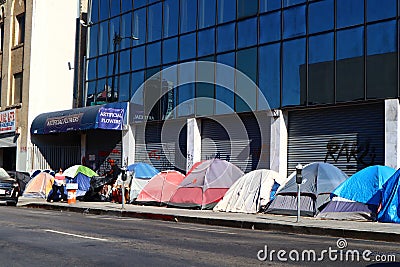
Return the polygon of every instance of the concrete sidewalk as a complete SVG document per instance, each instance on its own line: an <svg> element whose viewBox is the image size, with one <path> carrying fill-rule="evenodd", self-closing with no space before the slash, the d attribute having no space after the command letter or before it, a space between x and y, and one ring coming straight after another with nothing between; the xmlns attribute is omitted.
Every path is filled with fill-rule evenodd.
<svg viewBox="0 0 400 267"><path fill-rule="evenodd" d="M119 216L182 222L223 226L239 228L264 230L279 231L291 233L333 236L337 237L350 238L396 242L400 242L400 224L369 222L322 220L302 216L300 222L296 223L296 216L284 216L268 214L247 214L237 213L215 212L208 210L195 210L148 206L142 206L129 204L125 204L123 210L121 204L106 202L88 202L78 201L72 204L58 202L48 203L44 199L20 197L17 207L50 209L55 210L62 210L90 214Z"/></svg>

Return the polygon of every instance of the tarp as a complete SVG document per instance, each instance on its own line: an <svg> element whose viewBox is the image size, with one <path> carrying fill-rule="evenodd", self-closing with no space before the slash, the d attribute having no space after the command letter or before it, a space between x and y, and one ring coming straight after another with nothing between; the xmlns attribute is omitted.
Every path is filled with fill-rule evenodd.
<svg viewBox="0 0 400 267"><path fill-rule="evenodd" d="M126 182L126 184L129 184L130 192L129 197L131 202L133 202L137 197L142 190L147 184L153 176L157 175L159 172L157 169L150 165L146 163L138 162L140 163L135 163L128 166L127 165L127 170L129 173L129 178Z"/></svg>
<svg viewBox="0 0 400 267"><path fill-rule="evenodd" d="M228 190L238 179L245 174L235 165L224 160L216 159L210 159L194 165L181 183L169 202L168 203L169 205L179 207L197 208L206 209L212 209L222 198Z"/></svg>
<svg viewBox="0 0 400 267"><path fill-rule="evenodd" d="M378 165L374 165L365 168L352 175L352 176L337 187L332 193L332 201L318 214L317 218L326 219L349 220L365 220L372 221L376 220L376 213L382 198L382 185L394 174L396 170L390 167Z"/></svg>
<svg viewBox="0 0 400 267"><path fill-rule="evenodd" d="M25 197L34 197L47 198L48 195L52 188L53 180L54 182L54 177L48 173L46 172L42 172L38 174L28 182L23 193L24 198Z"/></svg>
<svg viewBox="0 0 400 267"><path fill-rule="evenodd" d="M382 201L381 205L382 205L381 209L378 214L377 220L381 222L400 223L400 168L392 175L382 187Z"/></svg>
<svg viewBox="0 0 400 267"><path fill-rule="evenodd" d="M260 210L261 206L266 205L270 200L272 190L275 183L282 185L286 182L286 177L274 171L265 169L260 169L249 172L235 182L226 193L221 201L214 207L214 211L236 212L249 213L256 213Z"/></svg>
<svg viewBox="0 0 400 267"><path fill-rule="evenodd" d="M122 130L123 125L127 123L126 116L127 102L117 102L101 105L84 107L67 110L44 113L37 116L33 121L31 125L31 134L42 134L57 133L73 131L93 129L99 129Z"/></svg>
<svg viewBox="0 0 400 267"><path fill-rule="evenodd" d="M94 176L99 176L96 172L89 168L85 166L81 165L75 165L66 169L63 173L63 174L67 179L67 183L77 183L78 185L78 189L76 192L76 197L79 197L84 196L89 189L90 187L90 178ZM65 191L67 194L67 191L65 187Z"/></svg>
<svg viewBox="0 0 400 267"><path fill-rule="evenodd" d="M331 164L322 162L315 162L305 166L302 171L303 179L301 186L301 195L300 199L301 205L300 209L302 215L310 216L314 216L323 209L330 200L330 195L334 190L337 187L349 177L346 174L335 166ZM274 198L268 206L266 212L269 213L294 215L297 214L297 193L296 172L293 172L289 177L286 185L279 187Z"/></svg>
<svg viewBox="0 0 400 267"><path fill-rule="evenodd" d="M167 203L175 192L185 176L181 173L177 171L173 170L169 170L167 171L163 171L154 176L150 180L146 185L141 191L138 196L136 200L137 203L142 204L146 203L149 204L156 204Z"/></svg>

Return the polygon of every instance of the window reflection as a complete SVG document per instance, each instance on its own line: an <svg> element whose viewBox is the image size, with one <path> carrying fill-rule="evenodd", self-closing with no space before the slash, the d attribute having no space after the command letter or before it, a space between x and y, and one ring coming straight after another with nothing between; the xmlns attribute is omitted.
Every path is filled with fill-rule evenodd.
<svg viewBox="0 0 400 267"><path fill-rule="evenodd" d="M282 106L305 104L306 95L305 92L306 68L305 70L306 57L306 53L305 38L289 41L283 43L283 70L282 77L283 75L282 88Z"/></svg>
<svg viewBox="0 0 400 267"><path fill-rule="evenodd" d="M109 35L108 37L108 21L107 21L100 23L99 28L100 26L99 35L99 55L102 55L107 53L108 51Z"/></svg>
<svg viewBox="0 0 400 267"><path fill-rule="evenodd" d="M348 26L351 26L363 23L364 21L364 8L359 8L364 6L364 0L336 0L337 10L337 27L340 28Z"/></svg>
<svg viewBox="0 0 400 267"><path fill-rule="evenodd" d="M281 36L281 12L279 11L280 12L276 12L261 16L260 17L260 43L264 43L269 42L276 41L280 40Z"/></svg>
<svg viewBox="0 0 400 267"><path fill-rule="evenodd" d="M239 49L257 44L257 18L253 18L238 22L238 47Z"/></svg>
<svg viewBox="0 0 400 267"><path fill-rule="evenodd" d="M128 13L124 15L123 14L121 25L121 34L119 34L123 37L127 37L132 36L132 13ZM119 45L120 49L122 49L127 48L131 46L131 41L133 40L126 39L123 41L121 41Z"/></svg>
<svg viewBox="0 0 400 267"><path fill-rule="evenodd" d="M296 7L285 10L284 11L283 34L284 38L288 38L305 35L306 33L305 7L304 5L302 6Z"/></svg>
<svg viewBox="0 0 400 267"><path fill-rule="evenodd" d="M310 34L324 31L333 29L334 23L334 0L326 0L324 1L310 3L309 8L308 17L309 15L309 32Z"/></svg>
<svg viewBox="0 0 400 267"><path fill-rule="evenodd" d="M235 109L238 112L243 112L252 110L256 110L256 89L257 63L257 48L252 48L243 50L237 52L236 57L236 69L242 73L237 72L235 78L236 82ZM249 79L254 82L252 84Z"/></svg>
<svg viewBox="0 0 400 267"><path fill-rule="evenodd" d="M161 63L161 43L159 42L151 44L150 44L146 46L146 53L147 67L151 67L160 65Z"/></svg>
<svg viewBox="0 0 400 267"><path fill-rule="evenodd" d="M218 22L221 23L228 22L234 20L236 17L236 4L231 2L233 1L231 0L218 0Z"/></svg>
<svg viewBox="0 0 400 267"><path fill-rule="evenodd" d="M372 98L397 97L397 68L396 37L396 20L390 21L367 26L367 84L367 98Z"/></svg>
<svg viewBox="0 0 400 267"><path fill-rule="evenodd" d="M280 8L281 6L281 0L260 0L260 12L264 12L276 10Z"/></svg>
<svg viewBox="0 0 400 267"><path fill-rule="evenodd" d="M163 41L163 51L162 56L163 60L163 64L166 64L174 62L178 60L178 39L176 36L175 38L167 39Z"/></svg>
<svg viewBox="0 0 400 267"><path fill-rule="evenodd" d="M308 79L308 104L317 104L334 103L334 61L333 63L334 55L334 46L333 33L328 33L328 34L313 36L309 38L309 56Z"/></svg>
<svg viewBox="0 0 400 267"><path fill-rule="evenodd" d="M98 33L99 29L97 24L89 28L88 48L88 53L89 57L93 57L98 55L98 50L97 52L98 44Z"/></svg>
<svg viewBox="0 0 400 267"><path fill-rule="evenodd" d="M229 23L231 24L226 24L217 28L217 51L219 52L223 52L235 49L235 23Z"/></svg>
<svg viewBox="0 0 400 267"><path fill-rule="evenodd" d="M200 29L215 25L216 9L216 0L198 0L199 7L198 14L198 28Z"/></svg>
<svg viewBox="0 0 400 267"><path fill-rule="evenodd" d="M239 18L247 17L249 16L256 15L258 11L258 1L241 0L237 0L237 4L238 10L237 9L238 17Z"/></svg>
<svg viewBox="0 0 400 267"><path fill-rule="evenodd" d="M137 45L144 44L146 41L146 10L147 9L144 8L134 11L133 20L133 35L139 39L133 41L133 45Z"/></svg>
<svg viewBox="0 0 400 267"><path fill-rule="evenodd" d="M179 0L165 0L164 5L163 15L164 19L163 23L164 37L169 37L174 36L178 34L178 16L176 16L176 11L179 10Z"/></svg>
<svg viewBox="0 0 400 267"><path fill-rule="evenodd" d="M201 64L197 64L196 71L196 80L198 81L196 84L196 115L202 116L207 115L214 115L214 104L215 92L214 88L215 78L215 72L214 68L207 64L203 64L199 63ZM206 57L208 58L203 58L198 61L214 61L214 57ZM207 83L200 81L210 81Z"/></svg>
<svg viewBox="0 0 400 267"><path fill-rule="evenodd" d="M364 31L362 27L340 31L337 32L337 48L336 79L336 93L337 101L346 101L364 99L364 64L363 49L364 51L363 39Z"/></svg>
<svg viewBox="0 0 400 267"><path fill-rule="evenodd" d="M198 56L203 56L207 55L212 54L215 52L215 28L205 30L201 31L198 32Z"/></svg>
<svg viewBox="0 0 400 267"><path fill-rule="evenodd" d="M181 0L180 3L180 33L184 33L195 30L196 29L197 5L197 0Z"/></svg>
<svg viewBox="0 0 400 267"><path fill-rule="evenodd" d="M396 0L387 0L383 1L379 0L368 0L366 1L367 13L367 22L369 22L388 18L392 18L396 16Z"/></svg>
<svg viewBox="0 0 400 267"><path fill-rule="evenodd" d="M124 74L126 75L121 75L119 78L119 82L118 101L122 102L125 101L129 101L130 95L130 88L129 84L130 80L130 74Z"/></svg>
<svg viewBox="0 0 400 267"><path fill-rule="evenodd" d="M132 65L132 70L137 70L141 69L145 67L145 46L141 46L132 49L132 60L131 67Z"/></svg>
<svg viewBox="0 0 400 267"><path fill-rule="evenodd" d="M277 44L267 45L259 48L259 67L258 71L259 79L259 88L261 92L264 96L267 101L270 108L280 108L280 43ZM260 95L258 110L268 108L264 105L263 100Z"/></svg>
<svg viewBox="0 0 400 267"><path fill-rule="evenodd" d="M100 15L99 19L102 20L109 18L110 14L109 16L110 7L109 4L109 0L99 0L99 4Z"/></svg>
<svg viewBox="0 0 400 267"><path fill-rule="evenodd" d="M161 39L162 25L162 3L160 3L153 5L149 6L148 11L148 18L147 37L147 41L150 42Z"/></svg>
<svg viewBox="0 0 400 267"><path fill-rule="evenodd" d="M195 67L194 63L189 65L181 65L178 69L178 78L179 84L181 84L178 88L178 116L186 116L194 114L194 106L195 84L194 85L195 77Z"/></svg>
<svg viewBox="0 0 400 267"><path fill-rule="evenodd" d="M217 65L216 70L216 96L215 94L216 100L215 114L226 114L234 112L234 89L235 73L234 69L235 65L235 53L232 52L227 54L217 55L217 62L226 65L230 66L231 68L221 65Z"/></svg>
<svg viewBox="0 0 400 267"><path fill-rule="evenodd" d="M180 39L180 44L179 48L180 56L180 60L185 60L193 58L197 57L196 56L196 33L192 33L190 34L181 36Z"/></svg>
<svg viewBox="0 0 400 267"><path fill-rule="evenodd" d="M124 50L119 53L119 57L120 65L119 63L120 68L118 72L119 73L124 73L130 71L131 67L130 66L131 59L130 58L130 50Z"/></svg>
<svg viewBox="0 0 400 267"><path fill-rule="evenodd" d="M111 17L115 16L121 13L120 1L110 0L111 8Z"/></svg>

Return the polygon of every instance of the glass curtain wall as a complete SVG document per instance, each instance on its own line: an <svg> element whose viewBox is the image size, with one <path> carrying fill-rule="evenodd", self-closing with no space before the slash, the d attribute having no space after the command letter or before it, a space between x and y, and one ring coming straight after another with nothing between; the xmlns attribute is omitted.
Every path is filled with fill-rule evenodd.
<svg viewBox="0 0 400 267"><path fill-rule="evenodd" d="M176 64L203 60L217 62L230 67L224 68L220 66L208 71L214 81L221 85L193 83L179 84L183 81L194 80L205 72L196 66L186 69L177 68L174 78L159 75L155 78L159 85L156 91L163 95L153 109L145 107L156 120L175 117L220 114L272 108L284 108L290 106L312 106L373 99L398 97L398 61L399 4L397 0L261 0L257 1L237 0L167 0L161 1L139 0L92 0L89 10L88 46L85 77L88 105L117 101L129 101L136 93L135 100L139 106L148 105L139 86L159 70L165 69ZM243 73L253 82L254 86L243 83L238 73ZM216 101L200 102L193 101L194 97L212 98ZM230 86L225 88L220 83Z"/></svg>

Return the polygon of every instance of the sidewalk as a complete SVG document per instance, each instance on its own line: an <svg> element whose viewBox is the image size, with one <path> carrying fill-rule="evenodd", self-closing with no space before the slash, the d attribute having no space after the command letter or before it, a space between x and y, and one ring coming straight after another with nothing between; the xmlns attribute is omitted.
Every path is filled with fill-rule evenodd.
<svg viewBox="0 0 400 267"><path fill-rule="evenodd" d="M61 210L91 214L141 218L213 225L250 229L267 230L303 234L320 235L350 238L396 242L400 241L400 224L368 222L322 220L306 217L301 217L300 222L296 223L296 216L284 216L268 214L247 214L237 213L215 212L208 210L195 210L183 209L125 204L123 210L121 204L106 202L86 202L78 201L73 204L63 203L59 202L49 203L44 199L20 197L18 207Z"/></svg>

